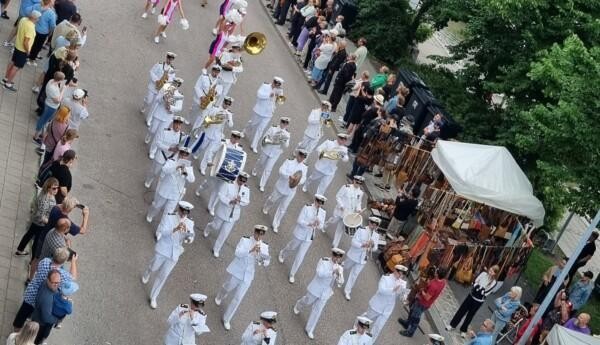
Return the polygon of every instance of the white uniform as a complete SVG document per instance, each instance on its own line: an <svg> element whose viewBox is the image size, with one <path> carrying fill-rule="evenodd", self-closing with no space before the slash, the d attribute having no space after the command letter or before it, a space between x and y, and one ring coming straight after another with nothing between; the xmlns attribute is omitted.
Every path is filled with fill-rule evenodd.
<svg viewBox="0 0 600 345"><path fill-rule="evenodd" d="M193 317L190 317L190 310L189 306L185 304L181 304L172 311L167 321L169 328L165 337L165 345L196 345L195 337L210 331L206 324L206 314L202 311L196 311L193 313ZM181 317L180 312L185 312Z"/></svg>
<svg viewBox="0 0 600 345"><path fill-rule="evenodd" d="M250 121L249 121L244 129L244 133L248 135L252 134L251 147L254 151L257 151L259 141L262 139L264 132L272 118L276 106L275 102L277 95L282 95L282 89L278 88L273 88L270 83L263 83L257 91L257 100L253 109L253 113Z"/></svg>
<svg viewBox="0 0 600 345"><path fill-rule="evenodd" d="M314 149L323 135L322 124L322 112L321 108L316 108L311 111L308 118L308 124L304 132L303 140L298 144L297 148L306 150L310 154Z"/></svg>
<svg viewBox="0 0 600 345"><path fill-rule="evenodd" d="M218 195L218 201L215 210L215 216L211 222L207 224L203 234L208 235L213 230L217 230L219 234L213 247L213 251L217 256L224 243L227 239L233 227L240 217L241 213L241 208L247 206L250 200L250 189L245 185L240 185L236 182L223 184L219 190ZM239 195L241 201L236 205L231 205L230 202L236 199Z"/></svg>
<svg viewBox="0 0 600 345"><path fill-rule="evenodd" d="M214 77L208 72L204 70L202 74L198 78L195 84L194 89L193 103L191 113L191 119L195 119L194 123L196 123L206 110L200 109L200 103L201 97L207 95L211 87L215 87L216 94L215 100L217 100L219 95L222 91L221 81L219 77L220 76ZM209 104L207 108L208 109L212 106Z"/></svg>
<svg viewBox="0 0 600 345"><path fill-rule="evenodd" d="M293 188L289 188L289 177L300 171L302 172L302 177L299 183L300 186L306 181L307 171L307 167L304 162L300 162L295 158L289 159L284 162L279 169L279 177L270 196L266 201L263 207L263 211L268 211L274 204L278 205L272 223L273 228L278 228L284 215L296 192L297 186Z"/></svg>
<svg viewBox="0 0 600 345"><path fill-rule="evenodd" d="M259 184L259 186L263 191L274 165L283 151L283 149L289 147L290 137L290 133L285 129L278 126L272 126L266 131L265 137L274 138L281 138L281 144L267 144L262 146L261 153L251 174L256 176L258 171L262 171L262 173Z"/></svg>
<svg viewBox="0 0 600 345"><path fill-rule="evenodd" d="M392 313L394 309L396 301L399 296L403 301L409 292L406 281L400 278L397 279L392 273L381 277L378 284L378 288L376 293L370 300L368 310L362 315L374 321L371 327L373 337L372 341L374 342L380 333L389 317Z"/></svg>
<svg viewBox="0 0 600 345"><path fill-rule="evenodd" d="M177 160L169 159L163 166L161 170L160 177L155 194L154 199L149 209L147 217L150 219L154 218L163 207L163 216L168 213L173 212L177 204L185 194L185 189L186 182L192 183L196 180L189 160L181 159ZM179 165L184 165L183 169L178 169ZM183 175L184 171L187 175Z"/></svg>
<svg viewBox="0 0 600 345"><path fill-rule="evenodd" d="M163 217L156 231L157 238L157 242L155 246L155 254L148 268L144 273L145 280L149 278L151 273L159 271L151 288L150 297L152 301L156 300L168 276L176 264L180 256L184 251L183 245L184 241L191 243L194 238L194 222L190 219L186 217L182 218L176 212ZM173 231L182 221L185 225L186 231Z"/></svg>
<svg viewBox="0 0 600 345"><path fill-rule="evenodd" d="M217 299L221 300L227 297L231 292L235 290L234 295L224 313L223 318L223 322L230 322L252 282L255 272L255 265L258 261L259 265L268 266L270 262L269 248L268 244L260 241L260 253L258 254L255 252L249 253L251 249L255 246L257 242L254 237L247 237L245 236L241 238L236 247L234 259L227 268L229 276L217 295Z"/></svg>
<svg viewBox="0 0 600 345"><path fill-rule="evenodd" d="M372 230L368 227L359 227L352 238L351 245L346 254L346 258L344 262L344 268L349 274L344 290L344 292L349 296L358 276L366 264L368 255L368 251L366 247L362 247L362 245L367 243L370 239L375 244L372 250L376 249L379 239L379 235L376 231Z"/></svg>
<svg viewBox="0 0 600 345"><path fill-rule="evenodd" d="M151 142L158 131L168 127L172 123L174 115L182 110L184 97L177 89L173 95L174 101L173 105L167 105L164 101L164 95L167 88L162 88L158 93L150 114L151 118L151 124L145 139L146 143Z"/></svg>
<svg viewBox="0 0 600 345"><path fill-rule="evenodd" d="M328 256L320 259L317 265L316 273L313 279L307 287L307 293L297 301L295 307L299 309L312 305L312 308L305 329L308 333L312 334L321 315L322 311L328 300L333 294L333 285L337 283L338 285L343 284L343 270L341 270L340 280L336 282L337 276L336 272L340 266L335 264Z"/></svg>
<svg viewBox="0 0 600 345"><path fill-rule="evenodd" d="M343 221L344 216L353 213L359 213L362 209L362 200L364 193L358 186L358 188L353 184L346 184L339 189L336 195L336 206L334 210L333 215L327 222L329 224L334 224L336 227L332 247L339 247L339 243L345 228Z"/></svg>
<svg viewBox="0 0 600 345"><path fill-rule="evenodd" d="M177 157L177 152L169 151L169 149L175 148L175 149L185 141L186 135L183 131L176 131L169 127L159 131L152 142L149 151L149 157L152 161L151 167L146 175L145 181L145 185L149 187L153 181L160 173L163 166L168 159Z"/></svg>
<svg viewBox="0 0 600 345"><path fill-rule="evenodd" d="M325 158L319 158L316 162L313 170L306 183L303 187L303 191L307 191L310 184L316 181L319 183L316 194L324 195L328 187L332 180L337 169L337 160L332 160ZM319 155L323 152L328 151L335 151L340 152L342 161L347 162L349 158L348 159L347 147L342 145L338 144L337 140L327 140L317 147L317 152Z"/></svg>
<svg viewBox="0 0 600 345"><path fill-rule="evenodd" d="M296 255L290 271L290 276L294 276L297 272L316 234L315 231L323 229L323 225L326 218L326 209L314 207L314 204L307 204L302 209L297 219L297 223L293 231L293 237L281 251L280 256L284 258L296 250ZM316 221L320 224L316 226L309 225Z"/></svg>
<svg viewBox="0 0 600 345"><path fill-rule="evenodd" d="M367 332L362 333L364 334L359 334L354 328L343 333L338 342L337 345L372 345L374 341L373 337Z"/></svg>
<svg viewBox="0 0 600 345"><path fill-rule="evenodd" d="M266 329L266 336L264 336L262 332L257 332L255 335L255 331L264 329L264 327L261 322L257 321L253 321L248 325L246 329L242 335L242 340L241 345L276 345L276 340L277 332L272 328Z"/></svg>
<svg viewBox="0 0 600 345"><path fill-rule="evenodd" d="M158 92L156 88L156 82L162 78L166 70L168 74L168 78L167 82L171 82L175 77L175 72L172 66L165 62L157 63L150 69L149 74L149 80L147 89L147 93L144 99L144 104L142 108L143 112L149 109L148 108L153 102Z"/></svg>
<svg viewBox="0 0 600 345"><path fill-rule="evenodd" d="M231 86L237 82L237 78L239 74L243 72L243 66L241 63L241 54L227 51L228 52L223 52L220 58L220 63L222 67L221 71L220 76L222 83L222 91L218 101L218 105L221 105L225 97L228 96ZM231 66L232 70L227 70L228 66L225 65L232 62L240 62L239 66Z"/></svg>
<svg viewBox="0 0 600 345"><path fill-rule="evenodd" d="M230 129L233 127L232 113L228 109L224 109L215 106L210 109L205 116L215 116L215 115L223 117L223 123L217 124L212 124L207 127L200 136L204 136L204 138L198 140L203 140L200 149L205 150L203 158L201 161L199 166L201 171L205 173L208 163L212 162L215 154L219 148L224 137L223 131L226 123Z"/></svg>

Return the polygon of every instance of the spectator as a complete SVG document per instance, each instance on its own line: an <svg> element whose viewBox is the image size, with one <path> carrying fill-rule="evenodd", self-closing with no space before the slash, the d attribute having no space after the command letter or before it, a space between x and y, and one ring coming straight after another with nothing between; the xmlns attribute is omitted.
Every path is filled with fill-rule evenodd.
<svg viewBox="0 0 600 345"><path fill-rule="evenodd" d="M540 343L542 342L555 324L563 325L569 318L571 313L572 307L567 294L564 289L557 293L556 297L553 304L552 309L548 311L543 320L542 324L542 328L540 338Z"/></svg>
<svg viewBox="0 0 600 345"><path fill-rule="evenodd" d="M70 247L70 241L66 237L70 228L71 223L69 219L63 218L58 220L55 228L49 231L44 240L40 254L39 259L50 257L55 250L59 248L66 247Z"/></svg>
<svg viewBox="0 0 600 345"><path fill-rule="evenodd" d="M344 39L337 41L337 48L328 64L325 72L316 87L316 88L320 94L327 95L330 85L334 75L341 67L347 60L346 41Z"/></svg>
<svg viewBox="0 0 600 345"><path fill-rule="evenodd" d="M35 28L35 24L42 14L38 11L35 10L30 12L26 18L21 18L18 23L17 26L16 38L12 58L7 67L5 75L2 81L5 89L15 92L17 91L13 81L19 70L23 68L26 62L36 35Z"/></svg>
<svg viewBox="0 0 600 345"><path fill-rule="evenodd" d="M9 3L10 5L11 0L1 0L0 3L0 12L1 12L0 16L1 18L9 20L10 18L7 14L7 10Z"/></svg>
<svg viewBox="0 0 600 345"><path fill-rule="evenodd" d="M71 149L71 146L75 139L79 138L79 136L76 129L69 128L66 132L59 143L57 144L53 153L52 162L61 160L65 152Z"/></svg>
<svg viewBox="0 0 600 345"><path fill-rule="evenodd" d="M6 345L34 345L34 341L38 333L39 329L39 324L34 321L29 321L25 323L23 329L19 332L15 332L10 334L7 339Z"/></svg>
<svg viewBox="0 0 600 345"><path fill-rule="evenodd" d="M397 78L395 74L389 74L387 77L386 84L382 87L382 91L385 99L387 101L392 97L394 92L393 89L396 83Z"/></svg>
<svg viewBox="0 0 600 345"><path fill-rule="evenodd" d="M68 128L68 124L70 116L70 111L67 107L63 107L58 109L54 116L51 123L46 128L43 135L43 143L44 147L41 149L45 149L45 153L42 166L50 162L53 156L53 152L57 144L61 138L65 135Z"/></svg>
<svg viewBox="0 0 600 345"><path fill-rule="evenodd" d="M518 342L533 319L539 308L539 304L535 303L529 308L528 317L523 324L518 330L516 340L515 338L515 343L519 343ZM533 340L538 338L540 330L542 326L542 320L540 319L537 324L533 327L530 338L526 342L527 345L532 344Z"/></svg>
<svg viewBox="0 0 600 345"><path fill-rule="evenodd" d="M379 95L374 97L373 90L368 83L363 83L360 91L354 102L349 119L349 125L347 131L348 134L353 136L351 145L349 145L349 151L356 153L363 139L364 130L366 130L365 126L373 119L377 116L378 109L383 105L383 97Z"/></svg>
<svg viewBox="0 0 600 345"><path fill-rule="evenodd" d="M565 328L584 334L591 335L591 331L589 327L589 323L591 319L590 315L586 313L580 313L576 318L572 318L567 321L564 325Z"/></svg>
<svg viewBox="0 0 600 345"><path fill-rule="evenodd" d="M383 66L379 69L379 73L376 74L371 80L371 86L374 91L376 91L380 88L384 87L386 85L388 78L389 73L389 69L387 66Z"/></svg>
<svg viewBox="0 0 600 345"><path fill-rule="evenodd" d="M59 205L69 193L72 187L72 175L70 169L75 163L77 157L75 151L71 150L67 150L60 161L53 162L48 169L48 173L43 174L47 176L40 176L40 179L45 181L45 177L50 176L55 177L59 182L59 191L56 196L56 201Z"/></svg>
<svg viewBox="0 0 600 345"><path fill-rule="evenodd" d="M353 108L358 96L361 92L361 90L365 88L369 88L369 80L370 76L368 71L363 71L360 76L360 77L354 80L354 84L351 89L343 118L344 126L347 126L350 120ZM355 71L359 70L356 67ZM332 108L333 110L333 103Z"/></svg>
<svg viewBox="0 0 600 345"><path fill-rule="evenodd" d="M557 264L552 266L544 273L542 283L538 290L534 299L534 303L541 303L544 299L552 287L554 283L558 277L560 275L568 260L569 259L564 257L558 260ZM567 286L568 279L565 279L563 287Z"/></svg>
<svg viewBox="0 0 600 345"><path fill-rule="evenodd" d="M29 59L27 63L30 65L37 66L36 60L49 34L53 32L56 26L57 21L56 17L56 13L53 7L53 0L42 0L41 5L36 5L35 9L39 11L41 15L35 26L35 30L36 34L28 58Z"/></svg>
<svg viewBox="0 0 600 345"><path fill-rule="evenodd" d="M54 7L57 16L56 20L56 24L60 23L71 18L77 13L77 7L72 0L56 0Z"/></svg>
<svg viewBox="0 0 600 345"><path fill-rule="evenodd" d="M596 231L591 234L591 235L586 244L578 255L576 260L569 272L568 275L569 276L567 284L571 282L574 275L578 269L586 265L588 261L592 258L596 250L595 241L599 238L599 233Z"/></svg>
<svg viewBox="0 0 600 345"><path fill-rule="evenodd" d="M395 237L402 235L410 234L411 231L404 231L404 227L410 215L414 213L418 205L418 197L421 191L417 188L413 188L410 194L400 188L396 197L394 210L391 221L388 226L388 233L392 234Z"/></svg>
<svg viewBox="0 0 600 345"><path fill-rule="evenodd" d="M82 47L85 44L87 37L86 33L88 29L84 26L80 32L79 27L82 22L82 16L78 13L74 13L69 20L63 20L58 23L52 35L51 46L51 50L54 51L57 47L57 40L59 36L67 37L67 33L73 30L76 30L80 39Z"/></svg>
<svg viewBox="0 0 600 345"><path fill-rule="evenodd" d="M73 311L73 305L71 297L74 293L78 291L79 285L74 281L67 281L62 283L60 288L59 293L54 296L53 315L59 319L54 328L61 328L61 324L64 319L67 315L71 315Z"/></svg>
<svg viewBox="0 0 600 345"><path fill-rule="evenodd" d="M522 294L522 290L520 286L515 286L510 289L510 291L495 300L496 309L493 313L492 320L495 324L491 344L495 344L497 336L504 328L507 322L511 319L512 315L520 305L520 299Z"/></svg>
<svg viewBox="0 0 600 345"><path fill-rule="evenodd" d="M58 71L54 73L53 79L46 84L46 98L43 111L36 124L35 132L33 137L33 141L40 146L43 142L42 133L47 124L53 117L63 98L64 90L64 81L65 77L64 73Z"/></svg>
<svg viewBox="0 0 600 345"><path fill-rule="evenodd" d="M304 23L300 32L295 40L292 37L292 43L296 48L295 55L300 56L302 55L302 52L311 32L315 32L318 27L318 21L317 12L315 6L315 0L310 0L300 9L300 13L304 19Z"/></svg>
<svg viewBox="0 0 600 345"><path fill-rule="evenodd" d="M38 238L47 223L51 209L56 205L55 195L57 194L59 187L59 183L57 179L53 177L49 177L45 182L40 193L35 200L34 207L32 214L30 227L28 229L21 239L15 253L16 256L25 256L30 254L25 249L28 243L34 238L33 247L34 249L37 244Z"/></svg>
<svg viewBox="0 0 600 345"><path fill-rule="evenodd" d="M424 289L418 292L416 296L415 301L411 304L409 313L408 320L398 319L398 321L406 330L398 332L405 337L412 337L416 330L420 321L422 314L429 309L441 294L446 285L446 270L443 268L436 268L433 279L428 282Z"/></svg>
<svg viewBox="0 0 600 345"><path fill-rule="evenodd" d="M366 46L367 42L367 40L366 39L362 37L358 39L357 44L357 48L353 53L356 57L356 69L359 70L366 59L366 58L368 54L368 50Z"/></svg>
<svg viewBox="0 0 600 345"><path fill-rule="evenodd" d="M48 60L48 67L45 73L36 101L38 107L35 112L41 115L45 106L45 101L47 97L46 90L46 86L54 76L55 72L59 71L63 73L65 77L64 79L66 84L69 84L74 76L74 62L77 57L76 53L66 48L58 48L50 57ZM72 108L70 112L73 112ZM65 98L63 102L67 99Z"/></svg>
<svg viewBox="0 0 600 345"><path fill-rule="evenodd" d="M464 318L460 329L462 338L466 338L468 328L473 318L479 309L483 304L486 298L492 291L496 284L496 277L500 269L499 265L494 265L487 270L479 274L475 280L469 294L462 303L452 319L449 325L446 326L446 330L449 331L457 327ZM484 342L476 342L475 344L484 344ZM491 339L491 332L494 327L489 330Z"/></svg>
<svg viewBox="0 0 600 345"><path fill-rule="evenodd" d="M346 91L346 86L354 77L356 73L356 66L355 61L356 57L354 54L350 54L345 62L341 66L336 76L334 83L333 89L330 95L329 100L332 106L331 111L333 112L337 112L337 107L343 95ZM340 115L339 119L341 120L344 118ZM325 87L327 84L323 87L326 93Z"/></svg>
<svg viewBox="0 0 600 345"><path fill-rule="evenodd" d="M493 345L492 340L492 333L495 327L495 325L493 321L489 319L485 319L480 328L479 332L475 333L474 331L469 331L469 335L471 339L466 345Z"/></svg>
<svg viewBox="0 0 600 345"><path fill-rule="evenodd" d="M69 251L66 247L55 250L52 259L46 258L40 261L34 276L25 289L23 301L17 313L13 322L13 327L17 333L23 326L26 320L30 317L34 310L36 298L39 289L46 279L46 278L51 270L58 270L61 275L61 281L77 280L77 255L74 254L70 259L71 260L69 271L67 271L63 268L63 264L69 260Z"/></svg>
<svg viewBox="0 0 600 345"><path fill-rule="evenodd" d="M80 89L75 89L71 97L64 100L63 104L71 109L71 115L69 121L69 128L77 129L78 131L82 120L85 120L89 115L87 108L88 100L88 94L86 90Z"/></svg>
<svg viewBox="0 0 600 345"><path fill-rule="evenodd" d="M316 53L318 56L314 61L314 65L311 74L311 84L315 89L318 83L320 82L327 67L333 56L335 50L335 46L332 41L332 37L329 31L325 30L322 34L323 35L322 42L317 49Z"/></svg>
<svg viewBox="0 0 600 345"><path fill-rule="evenodd" d="M61 283L61 273L57 270L52 269L48 274L46 280L39 288L35 303L35 309L32 314L32 320L38 322L40 326L39 331L34 342L36 345L41 344L47 339L54 325L58 322L58 318L52 314L54 298Z"/></svg>
<svg viewBox="0 0 600 345"><path fill-rule="evenodd" d="M594 287L593 280L593 273L590 271L586 271L577 283L572 286L569 291L569 299L572 303L573 311L572 313L574 314L584 306L587 302L592 292Z"/></svg>

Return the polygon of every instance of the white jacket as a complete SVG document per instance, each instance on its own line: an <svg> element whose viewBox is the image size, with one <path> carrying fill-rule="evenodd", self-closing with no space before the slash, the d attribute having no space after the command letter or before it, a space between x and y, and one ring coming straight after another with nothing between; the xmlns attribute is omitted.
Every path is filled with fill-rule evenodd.
<svg viewBox="0 0 600 345"><path fill-rule="evenodd" d="M238 66L234 66L232 70L228 71L223 68L221 71L220 76L223 83L236 83L237 79L237 75L243 71L243 65L241 64ZM231 52L223 52L220 58L221 66L231 62L241 62L241 55Z"/></svg>
<svg viewBox="0 0 600 345"><path fill-rule="evenodd" d="M322 154L320 153L327 151L334 151L341 152L342 156L341 160L345 162L349 161L348 154L348 150L346 146L340 145L337 142L337 140L327 140L317 147L318 158ZM338 160L332 160L325 158L316 160L318 161L315 164L315 169L320 172L326 175L333 175L337 168L337 164Z"/></svg>
<svg viewBox="0 0 600 345"><path fill-rule="evenodd" d="M296 192L297 185L294 189L289 187L289 177L293 175L298 171L302 171L302 177L298 185L302 185L306 181L307 175L307 167L304 162L300 162L295 158L284 161L279 170L279 176L274 188L283 195L289 195Z"/></svg>
<svg viewBox="0 0 600 345"><path fill-rule="evenodd" d="M242 335L242 341L241 345L276 345L276 339L277 333L273 328L268 329L265 336L260 332L255 333L256 330L260 330L265 327L263 327L261 322L257 321L253 321L248 325L246 329Z"/></svg>
<svg viewBox="0 0 600 345"><path fill-rule="evenodd" d="M183 95L177 90L174 95L175 100L173 105L168 108L164 101L164 97L165 87L158 92L155 100L156 104L152 109L152 117L162 121L172 121L173 115L181 111L183 107L183 103L184 99Z"/></svg>
<svg viewBox="0 0 600 345"><path fill-rule="evenodd" d="M255 264L261 260L264 266L268 266L270 262L269 248L268 244L260 241L260 255L255 252L249 253L254 246L258 242L252 237L243 236L237 244L235 251L235 256L233 260L227 268L227 272L237 278L247 283L253 280L255 272Z"/></svg>
<svg viewBox="0 0 600 345"><path fill-rule="evenodd" d="M334 273L336 265L333 262L329 257L325 257L320 259L317 265L316 272L314 277L307 287L307 291L313 295L319 298L326 300L333 295L333 287L335 283L336 276ZM343 274L340 276L343 277Z"/></svg>
<svg viewBox="0 0 600 345"><path fill-rule="evenodd" d="M263 83L259 88L257 92L257 98L256 103L253 110L258 116L265 117L272 117L275 109L275 99L277 94L281 94L281 89L274 89L270 83ZM274 93L273 97L271 97L271 93Z"/></svg>
<svg viewBox="0 0 600 345"><path fill-rule="evenodd" d="M322 125L321 116L322 110L319 108L317 108L312 110L308 117L308 124L304 132L304 135L310 138L315 139L319 139L323 136L322 129Z"/></svg>
<svg viewBox="0 0 600 345"><path fill-rule="evenodd" d="M379 234L375 231L370 230L368 227L358 227L351 241L351 245L346 254L346 258L350 259L359 264L365 264L367 259L367 248L361 246L366 243L370 240L372 240L374 244L373 250L375 249L378 243L379 239Z"/></svg>
<svg viewBox="0 0 600 345"><path fill-rule="evenodd" d="M334 216L339 217L343 217L348 214L362 211L362 200L364 193L360 188L355 188L354 184L347 184L342 186L339 190L336 195L336 206L334 210Z"/></svg>
<svg viewBox="0 0 600 345"><path fill-rule="evenodd" d="M282 143L277 145L269 144L262 146L262 152L269 157L278 157L283 151L283 149L289 147L290 137L290 133L285 129L274 125L267 130L265 137L269 137L273 138L277 136L283 137Z"/></svg>
<svg viewBox="0 0 600 345"><path fill-rule="evenodd" d="M169 127L158 131L152 142L150 147L149 154L150 158L154 160L161 165L165 163L167 159L176 157L178 152L173 152L169 151L170 148L178 146L184 142L186 138L186 134L182 131L177 132Z"/></svg>
<svg viewBox="0 0 600 345"><path fill-rule="evenodd" d="M179 200L185 194L185 182L194 183L195 179L193 169L189 160L178 160L170 159L163 165L157 188L157 193L164 198L171 200ZM185 177L181 170L176 168L180 165L186 165L183 169L187 174Z"/></svg>
<svg viewBox="0 0 600 345"><path fill-rule="evenodd" d="M198 104L200 101L200 97L207 95L208 91L212 86L216 86L215 90L216 90L218 96L222 91L222 87L221 82L219 76L213 77L207 72L205 72L200 75L195 84L194 89L194 93L193 100L194 104Z"/></svg>
<svg viewBox="0 0 600 345"><path fill-rule="evenodd" d="M167 321L169 328L165 337L165 345L196 345L195 337L203 333L211 332L206 325L206 314L202 311L195 311L193 317L190 319L189 306L185 304L181 304L172 311ZM180 312L185 312L181 317Z"/></svg>
<svg viewBox="0 0 600 345"><path fill-rule="evenodd" d="M384 315L391 315L394 309L397 298L404 298L407 293L407 282L400 278L397 280L393 274L389 274L381 277L378 284L378 288L376 293L369 301L369 307L375 311ZM396 291L393 290L398 287Z"/></svg>
<svg viewBox="0 0 600 345"><path fill-rule="evenodd" d="M195 235L194 230L194 222L187 217L182 219L177 213L173 214L167 214L162 218L157 230L157 242L155 246L155 251L160 254L174 261L177 261L179 257L184 251L183 244L185 240L190 244L193 240ZM174 230L181 222L185 223L186 231L178 231L174 232Z"/></svg>
<svg viewBox="0 0 600 345"><path fill-rule="evenodd" d="M308 204L302 207L300 214L297 219L297 222L293 232L294 237L302 241L312 241L315 236L315 230L323 228L326 217L326 210L322 208L317 208L312 204ZM320 222L318 227L314 227L308 224L314 223L316 219Z"/></svg>
<svg viewBox="0 0 600 345"><path fill-rule="evenodd" d="M250 194L249 188L245 185L238 185L237 181L232 183L225 183L220 187L218 196L219 200L215 210L216 217L229 222L235 222L240 218L241 208L246 206L249 204ZM240 203L234 206L229 203L238 197L240 195Z"/></svg>
<svg viewBox="0 0 600 345"><path fill-rule="evenodd" d="M148 88L150 91L157 92L156 87L156 82L162 78L165 71L167 71L168 75L167 82L171 82L175 77L175 72L172 66L167 64L164 62L159 62L152 66L149 72L149 77Z"/></svg>

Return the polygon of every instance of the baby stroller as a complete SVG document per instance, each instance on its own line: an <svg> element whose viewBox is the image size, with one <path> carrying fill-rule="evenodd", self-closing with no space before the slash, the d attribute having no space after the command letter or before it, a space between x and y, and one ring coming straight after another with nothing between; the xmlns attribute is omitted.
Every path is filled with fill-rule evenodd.
<svg viewBox="0 0 600 345"><path fill-rule="evenodd" d="M527 318L529 313L527 309L521 304L513 314L510 320L505 327L500 333L498 338L496 344L502 344L503 341L505 341L509 344L514 344L517 334L520 328Z"/></svg>

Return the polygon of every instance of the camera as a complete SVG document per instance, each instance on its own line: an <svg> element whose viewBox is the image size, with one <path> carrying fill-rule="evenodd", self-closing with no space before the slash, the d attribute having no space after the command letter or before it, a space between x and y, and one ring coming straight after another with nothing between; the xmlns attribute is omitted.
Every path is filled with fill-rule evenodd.
<svg viewBox="0 0 600 345"><path fill-rule="evenodd" d="M69 256L67 261L72 261L72 258L77 254L76 251L72 250L71 248L67 248L69 252Z"/></svg>

